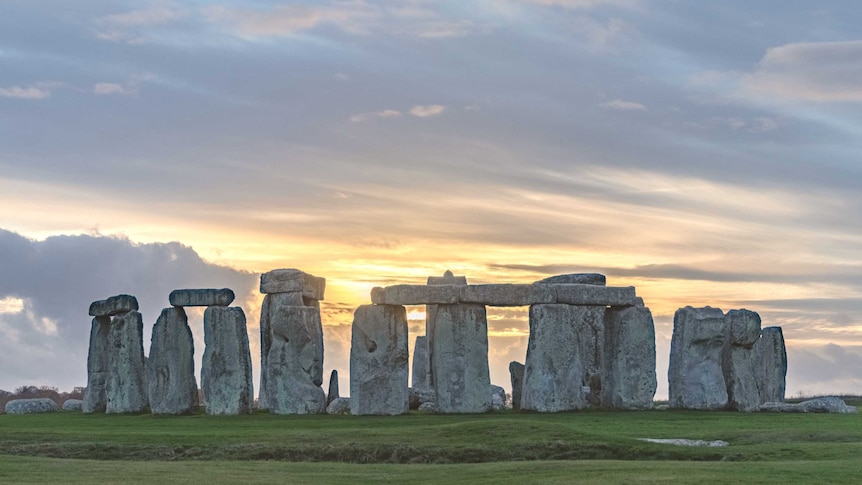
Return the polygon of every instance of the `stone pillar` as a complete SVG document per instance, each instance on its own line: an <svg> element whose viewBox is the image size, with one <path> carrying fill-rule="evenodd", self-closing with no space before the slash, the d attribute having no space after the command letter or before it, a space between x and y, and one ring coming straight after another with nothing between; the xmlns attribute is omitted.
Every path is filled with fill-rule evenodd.
<svg viewBox="0 0 862 485"><path fill-rule="evenodd" d="M429 371L428 348L428 341L427 336L417 336L415 340L412 365L412 387L415 389L426 389L430 388L428 380Z"/></svg>
<svg viewBox="0 0 862 485"><path fill-rule="evenodd" d="M728 334L723 312L717 308L693 308L689 306L676 311L674 318L674 326L671 344L670 363L668 371L670 406L674 408L703 409L723 409L727 404L727 388L722 369L722 357Z"/></svg>
<svg viewBox="0 0 862 485"><path fill-rule="evenodd" d="M408 327L405 307L390 305L362 305L356 309L353 321L350 360L350 406L352 415L394 415L403 414L408 411L408 376L409 372Z"/></svg>
<svg viewBox="0 0 862 485"><path fill-rule="evenodd" d="M315 414L324 413L326 409L326 397L322 387L323 362L322 351L322 336L319 310L314 307L276 304L275 298L270 306L271 344L266 361L267 375L265 394L269 411L276 414Z"/></svg>
<svg viewBox="0 0 862 485"><path fill-rule="evenodd" d="M755 357L755 370L760 399L761 403L772 402L785 402L785 392L787 365L787 359L782 327L773 326L762 329L760 339L755 343L753 350Z"/></svg>
<svg viewBox="0 0 862 485"><path fill-rule="evenodd" d="M520 408L542 412L554 412L581 409L588 405L582 385L584 378L582 362L580 356L580 327L584 321L584 314L590 310L569 305L553 304L531 305L529 315L530 334L526 358Z"/></svg>
<svg viewBox="0 0 862 485"><path fill-rule="evenodd" d="M433 385L436 393L438 410L443 413L482 413L491 409L491 397L488 358L488 343L486 311L484 305L474 304L447 304L437 305L431 342L432 368Z"/></svg>
<svg viewBox="0 0 862 485"><path fill-rule="evenodd" d="M602 407L612 409L650 409L653 405L653 399L657 388L655 334L654 322L649 308L641 306L610 308L605 314L604 341L604 362L602 374L601 403Z"/></svg>
<svg viewBox="0 0 862 485"><path fill-rule="evenodd" d="M106 413L134 413L143 411L147 406L146 363L143 350L143 324L141 314L135 310L115 315L111 320L110 331L109 373L106 388Z"/></svg>
<svg viewBox="0 0 862 485"><path fill-rule="evenodd" d="M521 397L525 365L518 362L514 361L509 364L510 377L512 389L511 395L512 401L512 407L515 411L521 409Z"/></svg>
<svg viewBox="0 0 862 485"><path fill-rule="evenodd" d="M245 315L241 307L227 307L211 306L204 313L204 332L206 348L204 353L201 372L202 386L207 414L224 414L232 415L252 413L253 399L252 368Z"/></svg>
<svg viewBox="0 0 862 485"><path fill-rule="evenodd" d="M333 369L330 376L328 391L326 399L326 405L328 406L336 399L340 397L339 388L338 378L338 374L337 370Z"/></svg>
<svg viewBox="0 0 862 485"><path fill-rule="evenodd" d="M199 404L197 384L194 371L194 346L192 334L185 311L182 307L172 307L164 309L153 328L149 358L147 362L147 374L148 396L151 412L155 414L181 414L195 411Z"/></svg>
<svg viewBox="0 0 862 485"><path fill-rule="evenodd" d="M724 352L722 365L728 394L728 408L740 411L750 412L759 410L760 400L755 369L755 356L753 348L761 333L761 319L757 313L743 309L729 311L725 316L727 329L731 334Z"/></svg>
<svg viewBox="0 0 862 485"><path fill-rule="evenodd" d="M426 305L426 324L425 335L427 339L427 346L428 350L427 357L428 364L426 368L427 370L427 375L425 379L426 387L433 387L434 380L433 375L434 364L433 363L433 345L434 329L437 309L437 305ZM442 277L428 276L427 283L428 286L439 286L448 285L467 286L467 281L466 276L456 276L448 269Z"/></svg>
<svg viewBox="0 0 862 485"><path fill-rule="evenodd" d="M87 365L88 379L86 392L83 400L82 409L83 413L106 412L107 398L106 390L109 373L111 316L95 316L92 321Z"/></svg>

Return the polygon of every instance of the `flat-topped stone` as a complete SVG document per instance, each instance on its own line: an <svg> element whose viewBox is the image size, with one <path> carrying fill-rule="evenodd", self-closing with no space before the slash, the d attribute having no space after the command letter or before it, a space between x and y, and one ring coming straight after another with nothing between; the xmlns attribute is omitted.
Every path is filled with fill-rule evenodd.
<svg viewBox="0 0 862 485"><path fill-rule="evenodd" d="M8 401L5 406L5 414L33 414L55 412L59 410L59 408L53 400L46 398L36 398L32 399L18 399Z"/></svg>
<svg viewBox="0 0 862 485"><path fill-rule="evenodd" d="M170 305L175 307L198 306L228 306L235 300L235 294L230 288L223 288L221 289L180 289L172 291L169 296Z"/></svg>
<svg viewBox="0 0 862 485"><path fill-rule="evenodd" d="M460 285L462 286L467 285L467 281L466 276L455 276L452 272L447 270L442 277L434 276L429 276L427 280L427 285Z"/></svg>
<svg viewBox="0 0 862 485"><path fill-rule="evenodd" d="M131 311L136 311L139 309L137 300L134 296L122 294L102 300L94 301L89 308L89 315L94 317L99 316L112 316Z"/></svg>
<svg viewBox="0 0 862 485"><path fill-rule="evenodd" d="M594 273L576 273L572 274L558 275L543 279L536 282L538 284L585 284L602 286L606 286L606 279L605 275Z"/></svg>
<svg viewBox="0 0 862 485"><path fill-rule="evenodd" d="M283 293L301 292L303 297L312 300L323 300L325 291L325 278L315 276L296 269L288 268L286 269L276 269L261 275L260 286L260 292L264 294Z"/></svg>
<svg viewBox="0 0 862 485"><path fill-rule="evenodd" d="M416 305L439 304L454 304L459 302L460 298L460 289L463 286L449 285L428 286L424 285L395 285L383 288L379 287L372 288L371 297L372 303L380 305Z"/></svg>
<svg viewBox="0 0 862 485"><path fill-rule="evenodd" d="M613 287L599 286L591 284L556 284L551 286L555 292L556 298L556 303L574 305L599 306L630 306L635 305L636 300L635 287Z"/></svg>
<svg viewBox="0 0 862 485"><path fill-rule="evenodd" d="M461 303L478 303L493 306L523 306L553 303L556 297L551 287L546 285L522 284L484 284L482 285L469 285L461 287L460 298Z"/></svg>

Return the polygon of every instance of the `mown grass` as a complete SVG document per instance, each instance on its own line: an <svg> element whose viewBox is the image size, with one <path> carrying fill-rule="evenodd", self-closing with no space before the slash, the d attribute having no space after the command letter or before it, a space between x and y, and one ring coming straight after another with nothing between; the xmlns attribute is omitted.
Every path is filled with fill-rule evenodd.
<svg viewBox="0 0 862 485"><path fill-rule="evenodd" d="M485 483L600 481L610 480L647 483L663 481L755 482L820 481L862 482L862 415L841 415L708 412L670 410L638 412L587 411L553 414L503 412L480 415L411 415L391 417L318 416L277 416L263 413L247 416L218 416L86 415L78 413L14 416L0 415L0 481L134 481L151 482L168 475L175 482L235 482L257 477L266 482L289 476L292 482L359 483L409 480L418 483L453 481ZM637 438L680 438L728 441L731 446L719 448L689 448L643 442Z"/></svg>

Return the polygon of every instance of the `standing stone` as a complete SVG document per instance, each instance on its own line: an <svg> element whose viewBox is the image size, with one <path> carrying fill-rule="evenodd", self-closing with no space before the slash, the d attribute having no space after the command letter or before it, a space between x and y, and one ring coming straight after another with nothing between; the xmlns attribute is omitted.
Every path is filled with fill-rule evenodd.
<svg viewBox="0 0 862 485"><path fill-rule="evenodd" d="M338 374L337 370L333 369L330 376L329 385L326 402L327 406L332 403L332 401L340 397L339 392Z"/></svg>
<svg viewBox="0 0 862 485"><path fill-rule="evenodd" d="M702 409L721 409L727 405L727 389L721 365L723 351L727 341L726 321L723 312L717 308L693 308L689 306L676 311L674 318L674 326L671 344L670 362L668 375L669 385L669 405L675 408Z"/></svg>
<svg viewBox="0 0 862 485"><path fill-rule="evenodd" d="M275 414L315 414L324 413L326 408L326 395L321 387L323 372L323 341L319 309L313 307L279 304L273 299L270 308L271 344L266 360L266 367L267 378L265 391L268 409Z"/></svg>
<svg viewBox="0 0 862 485"><path fill-rule="evenodd" d="M531 306L529 313L530 332L525 365L523 385L520 405L521 409L543 412L556 412L581 409L588 405L582 385L584 378L583 366L580 356L579 327L584 321L583 314L591 310L567 305L549 304Z"/></svg>
<svg viewBox="0 0 862 485"><path fill-rule="evenodd" d="M106 407L106 413L134 413L143 411L148 406L146 379L146 367L143 346L143 325L141 313L132 311L114 316L111 321L110 330L109 372L106 387L107 402Z"/></svg>
<svg viewBox="0 0 862 485"><path fill-rule="evenodd" d="M579 320L570 322L576 328L578 335L579 354L582 366L583 378L581 385L589 388L588 402L594 406L599 406L601 401L603 356L604 348L604 327L606 307L600 306L578 306L573 315Z"/></svg>
<svg viewBox="0 0 862 485"><path fill-rule="evenodd" d="M524 372L524 364L514 361L509 364L510 375L512 390L512 407L515 411L521 409L521 401Z"/></svg>
<svg viewBox="0 0 862 485"><path fill-rule="evenodd" d="M657 387L655 333L654 322L649 308L635 307L609 309L605 315L604 342L604 369L602 374L601 405L606 408L617 409L650 409L653 405L653 400Z"/></svg>
<svg viewBox="0 0 862 485"><path fill-rule="evenodd" d="M192 333L189 327L186 314L182 307L171 307L163 310L153 329L147 369L148 398L152 414L181 414L195 411L199 405L197 385L194 370L194 347Z"/></svg>
<svg viewBox="0 0 862 485"><path fill-rule="evenodd" d="M394 415L403 414L408 411L408 384L409 366L408 331L406 309L402 306L378 305L361 305L355 312L353 321L350 360L350 397L351 415Z"/></svg>
<svg viewBox="0 0 862 485"><path fill-rule="evenodd" d="M434 383L433 374L434 365L433 348L434 329L437 309L437 305L426 305L426 321L425 334L427 341L427 374L425 380L428 387L433 388ZM427 280L427 285L432 286L452 285L459 286L467 286L467 281L466 276L455 276L450 270L446 270L442 277L433 276L429 276Z"/></svg>
<svg viewBox="0 0 862 485"><path fill-rule="evenodd" d="M414 347L412 367L412 387L419 389L426 389L430 387L428 381L428 340L426 336L417 336L415 340Z"/></svg>
<svg viewBox="0 0 862 485"><path fill-rule="evenodd" d="M488 411L491 405L490 380L488 361L488 343L486 311L484 305L472 304L437 305L431 344L433 386L436 393L438 411L444 413L480 413Z"/></svg>
<svg viewBox="0 0 862 485"><path fill-rule="evenodd" d="M98 316L93 318L91 328L87 366L88 374L88 380L82 408L84 413L105 412L107 404L107 383L109 374L111 317L107 316Z"/></svg>
<svg viewBox="0 0 862 485"><path fill-rule="evenodd" d="M772 402L781 403L785 401L785 392L787 365L787 358L782 329L780 326L762 328L761 337L755 344L753 350L755 357L755 370L760 399L762 403Z"/></svg>
<svg viewBox="0 0 862 485"><path fill-rule="evenodd" d="M253 396L252 369L245 315L240 307L228 307L214 306L206 309L204 313L204 324L205 350L202 361L201 378L205 404L207 414L216 415L238 415L252 412Z"/></svg>
<svg viewBox="0 0 862 485"><path fill-rule="evenodd" d="M505 408L506 399L506 395L504 387L494 385L492 384L490 389L492 398L491 401L491 406L493 410L501 410Z"/></svg>
<svg viewBox="0 0 862 485"><path fill-rule="evenodd" d="M727 387L728 401L728 408L740 411L749 412L757 411L761 403L757 384L755 355L753 351L753 346L760 336L761 330L761 319L757 313L745 309L729 311L725 316L730 337L724 352L722 366Z"/></svg>
<svg viewBox="0 0 862 485"><path fill-rule="evenodd" d="M260 317L260 380L258 404L258 409L268 409L267 392L268 365L267 360L272 343L271 316L273 313L280 314L284 306L304 306L304 299L300 290L296 292L266 294L263 300Z"/></svg>

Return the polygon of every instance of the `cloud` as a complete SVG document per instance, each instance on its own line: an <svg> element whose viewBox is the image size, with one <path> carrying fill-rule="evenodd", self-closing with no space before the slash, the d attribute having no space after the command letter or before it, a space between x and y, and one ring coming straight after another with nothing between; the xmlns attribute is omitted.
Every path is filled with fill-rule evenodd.
<svg viewBox="0 0 862 485"><path fill-rule="evenodd" d="M607 6L622 7L632 7L641 2L638 0L521 0L527 3L548 6L561 7L569 9L590 9Z"/></svg>
<svg viewBox="0 0 862 485"><path fill-rule="evenodd" d="M0 87L0 97L35 100L39 100L49 98L51 95L51 90L44 85L33 85L35 86L22 87L18 86L4 87Z"/></svg>
<svg viewBox="0 0 862 485"><path fill-rule="evenodd" d="M418 117L429 117L436 116L441 114L445 111L446 107L443 105L433 104L435 105L414 105L409 111L411 115Z"/></svg>
<svg viewBox="0 0 862 485"><path fill-rule="evenodd" d="M630 111L646 111L647 107L641 103L621 100L622 99L615 99L609 102L603 103L599 106L615 110Z"/></svg>
<svg viewBox="0 0 862 485"><path fill-rule="evenodd" d="M365 122L377 118L392 118L399 117L403 114L399 111L390 109L386 109L378 112L363 113L351 116L350 119L351 122L356 123Z"/></svg>
<svg viewBox="0 0 862 485"><path fill-rule="evenodd" d="M125 42L131 44L142 44L148 42L148 35L152 28L170 24L184 18L190 13L186 10L163 3L154 3L147 8L129 11L127 12L102 16L95 20L97 39L115 42Z"/></svg>
<svg viewBox="0 0 862 485"><path fill-rule="evenodd" d="M126 86L115 83L98 83L94 85L93 90L94 94L99 95L132 95L137 94L138 91L136 86Z"/></svg>

